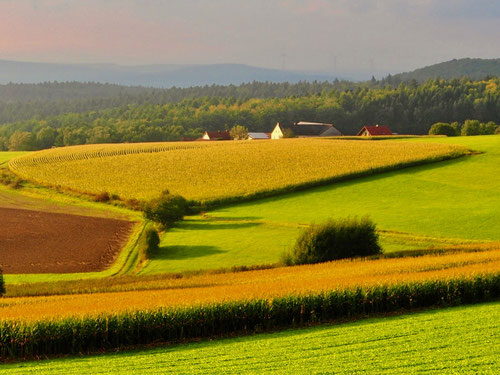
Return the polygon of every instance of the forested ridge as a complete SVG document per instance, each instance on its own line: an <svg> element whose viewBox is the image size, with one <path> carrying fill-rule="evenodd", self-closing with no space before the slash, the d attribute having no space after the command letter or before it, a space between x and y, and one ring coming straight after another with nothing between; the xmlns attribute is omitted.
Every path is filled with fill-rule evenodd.
<svg viewBox="0 0 500 375"><path fill-rule="evenodd" d="M402 134L427 134L432 124L438 122L463 122L468 119L500 123L500 78L476 81L464 78L448 80L431 80L419 85L414 81L400 84L396 87L389 85L387 81L375 81L356 84L345 82L304 83L292 84L255 83L238 86L209 86L186 89L170 89L166 90L146 89L142 92L134 93L125 92L101 98L78 98L89 105L90 101L96 101L96 107L107 100L114 103L108 108L99 108L52 115L35 115L31 118L0 125L0 149L34 149L88 143L156 141L179 140L183 137L199 137L204 130L228 129L238 123L253 131L271 131L277 121L288 124L298 121L313 121L334 123L344 134L355 134L363 125L378 124L388 125L392 131ZM43 102L64 107L59 100ZM32 102L18 103L10 104L32 106Z"/></svg>

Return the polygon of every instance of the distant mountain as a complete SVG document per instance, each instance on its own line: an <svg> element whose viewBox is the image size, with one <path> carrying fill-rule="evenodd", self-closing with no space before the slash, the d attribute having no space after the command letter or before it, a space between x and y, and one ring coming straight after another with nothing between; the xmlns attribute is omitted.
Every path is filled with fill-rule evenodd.
<svg viewBox="0 0 500 375"><path fill-rule="evenodd" d="M415 80L419 82L423 82L433 78L442 78L444 79L459 78L466 76L474 80L482 79L487 76L500 76L500 59L462 58L464 59L453 59L453 60L432 65L409 72L402 73L392 76L393 79L404 81Z"/></svg>
<svg viewBox="0 0 500 375"><path fill-rule="evenodd" d="M125 66L113 64L69 64L24 62L0 60L0 83L38 83L52 81L66 82L67 81L108 83L124 85L156 87L166 88L174 86L179 87L199 86L216 84L221 85L238 84L255 81L284 82L294 83L301 81L321 81L334 80L332 76L319 74L261 68L240 64L186 65L153 65Z"/></svg>

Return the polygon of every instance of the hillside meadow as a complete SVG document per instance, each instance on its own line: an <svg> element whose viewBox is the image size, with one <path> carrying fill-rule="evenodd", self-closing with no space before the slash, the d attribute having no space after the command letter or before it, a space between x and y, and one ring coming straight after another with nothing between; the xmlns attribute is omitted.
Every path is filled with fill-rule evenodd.
<svg viewBox="0 0 500 375"><path fill-rule="evenodd" d="M473 305L365 320L338 325L314 327L219 340L212 340L178 345L91 356L5 364L0 367L0 374L105 374L118 372L125 374L189 373L193 374L244 373L253 374L270 373L323 373L327 372L342 373L390 374L413 373L475 373L494 374L500 372L500 345L499 338L500 302Z"/></svg>
<svg viewBox="0 0 500 375"><path fill-rule="evenodd" d="M258 196L266 193L290 191L296 188L323 184L344 178L384 171L410 165L458 157L467 153L466 149L453 145L396 142L386 141L382 142L324 139L289 139L277 141L253 142L248 141L139 144L92 145L45 150L9 161L9 168L21 177L41 184L94 194L105 192L117 195L123 199L147 200L156 197L165 189L189 199L207 202L236 201L246 197Z"/></svg>
<svg viewBox="0 0 500 375"><path fill-rule="evenodd" d="M330 217L343 217L351 215L368 215L377 223L383 248L387 252L429 249L443 249L480 242L500 242L498 219L500 215L500 175L497 170L500 163L500 136L478 136L472 137L438 138L420 138L411 140L412 144L421 143L457 144L481 153L472 156L373 175L283 195L211 210L204 216L189 217L162 235L161 250L145 268L141 274L169 272L278 262L281 254L292 246L302 228L312 222L319 222ZM405 144L411 142L406 140L397 142ZM378 144L386 141L371 141Z"/></svg>

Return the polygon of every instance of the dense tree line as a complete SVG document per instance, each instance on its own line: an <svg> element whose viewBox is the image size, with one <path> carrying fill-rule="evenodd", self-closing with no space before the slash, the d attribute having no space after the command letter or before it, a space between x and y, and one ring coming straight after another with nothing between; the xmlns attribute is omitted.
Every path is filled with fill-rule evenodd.
<svg viewBox="0 0 500 375"><path fill-rule="evenodd" d="M186 98L179 102L160 104L152 102L125 105L118 107L80 113L69 113L41 118L37 118L0 125L0 149L33 149L89 143L155 141L178 140L184 137L199 137L203 130L215 130L228 129L237 124L244 126L251 131L271 131L277 121L287 124L302 120L334 123L344 134L355 134L363 125L378 124L388 125L393 132L404 134L427 134L432 124L439 122L463 122L470 118L485 123L492 121L500 124L500 78L478 81L465 79L444 81L435 79L419 85L415 82L403 83L395 88L391 86L358 86L352 89L324 89L317 93L303 96L293 95L284 97L258 98L247 98L209 96ZM263 84L262 87L284 87L284 84Z"/></svg>
<svg viewBox="0 0 500 375"><path fill-rule="evenodd" d="M177 103L185 99L205 97L232 98L240 100L246 100L250 98L282 98L292 96L304 96L318 94L324 91L353 89L357 87L372 85L372 83L356 83L345 81L335 81L333 82L301 82L293 84L287 83L255 82L243 84L238 86L232 85L224 86L216 85L197 87L160 89L156 88L132 87L109 84L93 83L67 82L63 83L51 82L36 84L14 84L0 85L0 124L30 119L35 117L42 118L70 112L79 113L129 105Z"/></svg>

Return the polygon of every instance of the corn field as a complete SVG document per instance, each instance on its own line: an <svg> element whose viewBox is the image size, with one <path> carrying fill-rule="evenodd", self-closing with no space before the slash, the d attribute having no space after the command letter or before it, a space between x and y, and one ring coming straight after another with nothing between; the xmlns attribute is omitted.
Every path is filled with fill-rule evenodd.
<svg viewBox="0 0 500 375"><path fill-rule="evenodd" d="M156 197L165 189L189 199L207 202L216 202L236 200L317 185L345 178L359 176L401 167L461 156L467 151L463 148L451 145L415 143L395 141L364 141L325 139L286 139L288 140L258 142L246 141L136 144L88 145L46 150L13 159L9 163L9 168L22 178L53 187L60 187L83 193L96 194L107 192L123 199L147 200Z"/></svg>
<svg viewBox="0 0 500 375"><path fill-rule="evenodd" d="M85 353L153 343L175 342L187 339L196 339L223 335L252 333L301 326L306 324L358 318L378 314L410 309L465 304L493 300L500 297L500 272L492 275L406 283L350 288L344 290L302 295L290 295L273 299L256 299L248 301L225 302L184 308L161 308L152 310L130 311L117 314L104 314L92 317L70 318L53 321L20 322L0 321L0 358L4 360L11 358L27 358L65 354Z"/></svg>
<svg viewBox="0 0 500 375"><path fill-rule="evenodd" d="M370 288L380 285L392 286L401 283L425 282L461 278L472 278L484 274L495 274L500 272L500 249L493 250L428 256L369 260L345 260L319 264L220 274L206 274L178 279L164 279L145 281L138 279L136 285L123 285L129 291L120 291L120 285L110 287L108 292L98 292L82 294L3 298L0 305L0 320L20 321L49 320L78 316L83 316L115 313L130 310L146 310L161 307L185 307L246 300L278 298L289 295L303 295L361 287Z"/></svg>

